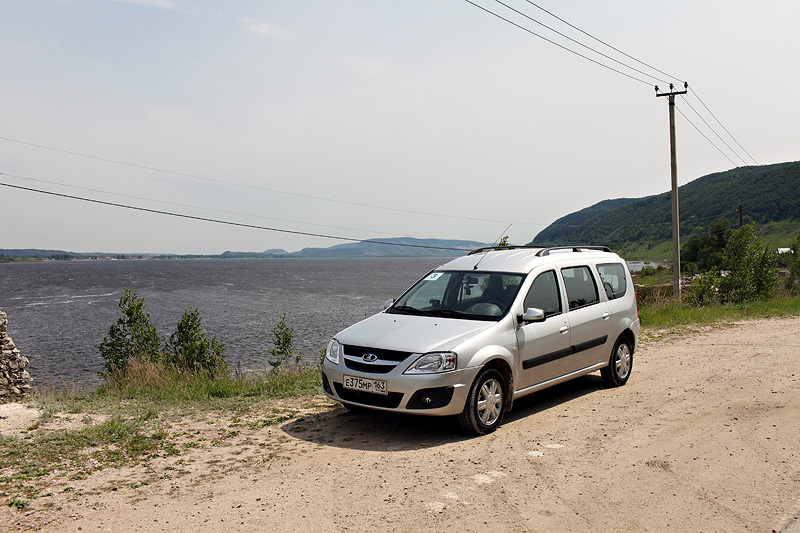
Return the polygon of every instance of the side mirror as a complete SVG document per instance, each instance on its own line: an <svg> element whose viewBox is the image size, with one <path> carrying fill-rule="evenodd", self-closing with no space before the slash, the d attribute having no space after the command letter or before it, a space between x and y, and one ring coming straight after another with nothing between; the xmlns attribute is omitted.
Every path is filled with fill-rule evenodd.
<svg viewBox="0 0 800 533"><path fill-rule="evenodd" d="M528 308L522 316L521 314L521 323L541 322L545 320L545 315L543 310L538 308Z"/></svg>
<svg viewBox="0 0 800 533"><path fill-rule="evenodd" d="M389 309L394 303L394 299L390 299L385 302L383 307L385 311L386 310Z"/></svg>

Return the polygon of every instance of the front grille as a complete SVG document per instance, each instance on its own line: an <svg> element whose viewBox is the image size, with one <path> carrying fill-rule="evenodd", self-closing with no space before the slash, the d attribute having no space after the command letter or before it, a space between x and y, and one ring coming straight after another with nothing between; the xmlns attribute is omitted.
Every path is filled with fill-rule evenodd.
<svg viewBox="0 0 800 533"><path fill-rule="evenodd" d="M374 354L381 360L388 361L401 362L410 356L414 352L409 352L363 347L351 345L344 345L343 348L345 355L349 355L360 358L365 354L370 353Z"/></svg>
<svg viewBox="0 0 800 533"><path fill-rule="evenodd" d="M407 352L349 345L343 345L343 358L345 366L350 369L366 373L370 373L383 374L391 372L398 364L406 359L414 353ZM372 354L376 356L376 360L371 362L364 361L362 358L366 354Z"/></svg>
<svg viewBox="0 0 800 533"><path fill-rule="evenodd" d="M344 388L341 383L333 382L338 396L341 400L378 407L391 408L397 408L403 397L403 393L391 392L385 395L353 390Z"/></svg>
<svg viewBox="0 0 800 533"><path fill-rule="evenodd" d="M389 364L369 363L358 360L355 360L345 357L344 361L347 368L368 373L377 373L382 374L390 372L398 365L394 364Z"/></svg>

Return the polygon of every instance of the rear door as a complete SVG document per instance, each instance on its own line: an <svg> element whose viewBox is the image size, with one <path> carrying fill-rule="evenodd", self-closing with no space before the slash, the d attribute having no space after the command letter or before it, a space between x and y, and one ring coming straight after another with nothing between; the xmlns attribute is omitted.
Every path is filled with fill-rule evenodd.
<svg viewBox="0 0 800 533"><path fill-rule="evenodd" d="M605 300L601 301L599 290L602 285L598 282L592 268L587 263L560 268L567 297L567 317L570 330L570 341L573 354L568 358L564 369L566 373L577 371L606 360L611 349L609 345L610 323L610 310Z"/></svg>

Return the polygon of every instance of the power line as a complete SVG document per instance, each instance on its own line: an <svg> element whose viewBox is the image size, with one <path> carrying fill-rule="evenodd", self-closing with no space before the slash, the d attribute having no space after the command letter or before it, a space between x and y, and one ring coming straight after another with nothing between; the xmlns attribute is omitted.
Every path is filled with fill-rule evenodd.
<svg viewBox="0 0 800 533"><path fill-rule="evenodd" d="M666 83L668 82L609 56L547 25L499 0L493 0L508 9L576 44L585 48L607 59L652 79ZM512 25L578 56L617 73L640 82L647 83L641 79L621 71L601 62L597 61L543 36L492 11L469 0L464 0L472 5ZM615 47L561 18L530 0L525 0L531 5L579 32L630 59L669 78L676 80L682 79L659 69ZM698 100L708 112L746 155L758 165L758 163L725 127L699 97L695 94ZM709 128L731 151L737 157L747 164L744 160L702 116L687 102L695 113Z"/></svg>
<svg viewBox="0 0 800 533"><path fill-rule="evenodd" d="M676 80L682 80L683 78L676 77L636 58L602 40L574 25L535 3L531 0L525 0L530 4L577 31L632 60L653 70L663 75ZM750 155L747 151L722 123L703 101L693 88L692 93L719 125L747 156L757 165L759 165L758 161ZM714 128L710 126L694 108L687 103L697 115L729 148L732 152L744 162L744 159L724 141Z"/></svg>
<svg viewBox="0 0 800 533"><path fill-rule="evenodd" d="M0 183L2 185L23 190L106 205L180 217L245 227L311 236L315 236L359 242L387 244L396 244L370 240L361 240L352 238L324 235L238 223L202 217L169 212L110 202L25 187L4 183ZM157 200L150 198L129 195L84 187L70 185L62 183L0 172L0 175L37 182L68 187L97 193L114 195L126 198L204 210L228 214L240 215L279 221L312 225L316 224L284 219L213 209L209 209L193 205ZM671 224L668 222L661 223L639 224L611 224L605 225L593 223L589 224L578 224L553 222L548 227L599 228L620 228L627 227L650 228ZM368 231L363 229L334 226L321 225L319 226L356 231ZM697 217L692 220L702 220L716 218L729 213L724 213L706 217ZM391 233L384 234L400 237L429 238L409 235L400 235Z"/></svg>
<svg viewBox="0 0 800 533"><path fill-rule="evenodd" d="M297 221L221 210L165 201L90 188L70 185L62 183L34 178L13 174L0 172L0 174L16 178L62 186L99 193L115 195L128 198L156 202L183 207L187 207L223 213L254 217L264 219L298 223L316 226L357 231L368 231L361 229ZM271 191L271 190L253 186L204 178L190 174L147 166L139 164L115 160L93 155L66 150L0 136L0 140L7 141L43 149L122 165L165 173L219 182L220 183ZM472 218L444 215L437 215L453 218L485 222L505 223L507 221L488 219ZM548 227L554 223L513 221L512 224ZM380 209L383 207L362 204L355 204ZM388 235L399 235L395 233L384 233ZM579 224L568 224L572 226L582 226ZM410 234L403 236L415 237ZM628 226L637 226L637 224L631 224ZM432 213L421 213L433 215Z"/></svg>
<svg viewBox="0 0 800 533"><path fill-rule="evenodd" d="M640 60L611 45L581 29L538 5L530 0L525 0L530 4L567 25L594 40L623 55L665 76L674 80L679 80L683 81L683 78L677 77L667 73Z"/></svg>
<svg viewBox="0 0 800 533"><path fill-rule="evenodd" d="M731 147L719 134L695 109L684 96L684 101L689 107L703 122L719 139L733 154L741 160L743 164L747 165L747 162L734 150Z"/></svg>
<svg viewBox="0 0 800 533"><path fill-rule="evenodd" d="M576 44L589 50L603 57L643 75L663 83L670 83L666 80L660 79L645 72L620 61L581 42L543 23L520 11L499 0L494 0L496 2L541 26Z"/></svg>
<svg viewBox="0 0 800 533"><path fill-rule="evenodd" d="M235 222L177 213L105 201L26 187L0 182L0 186L3 186L26 191L98 204L175 217L240 227L270 231L289 234L324 238L351 242L377 244L414 248L460 251L463 252L468 251L461 248L443 247L397 243L367 239L360 239L290 230Z"/></svg>
<svg viewBox="0 0 800 533"><path fill-rule="evenodd" d="M293 192L217 179L184 172L175 171L87 154L43 145L0 136L0 140L16 143L42 149L130 167L216 183L286 195L354 206L412 214L481 222L508 223L508 220L500 220L435 213L387 206L382 206L306 194ZM548 224L519 221L514 221L513 224L524 225L536 225L544 226Z"/></svg>
<svg viewBox="0 0 800 533"><path fill-rule="evenodd" d="M504 21L549 43L602 67L639 82L648 85L653 85L651 83L619 70L582 54L535 32L532 30L514 22L480 5L475 3L471 0L464 0L468 3Z"/></svg>
<svg viewBox="0 0 800 533"><path fill-rule="evenodd" d="M687 121L691 125L718 151L729 161L732 165L737 166L735 162L718 147L713 143L714 142L700 130L681 110L677 105L675 107L678 111Z"/></svg>
<svg viewBox="0 0 800 533"><path fill-rule="evenodd" d="M723 129L736 143L753 161L757 165L759 165L758 161L749 154L749 153L727 129L720 121L716 116L706 105L694 89L693 88L692 93L709 113L717 122Z"/></svg>
<svg viewBox="0 0 800 533"><path fill-rule="evenodd" d="M117 196L132 199L158 203L201 210L249 217L284 222L352 231L359 231L375 233L400 237L425 238L432 238L412 235L377 231L323 224L314 223L252 214L204 207L137 196L130 195L91 188L72 185L46 180L28 177L15 174L0 172L0 175L31 181L86 191Z"/></svg>

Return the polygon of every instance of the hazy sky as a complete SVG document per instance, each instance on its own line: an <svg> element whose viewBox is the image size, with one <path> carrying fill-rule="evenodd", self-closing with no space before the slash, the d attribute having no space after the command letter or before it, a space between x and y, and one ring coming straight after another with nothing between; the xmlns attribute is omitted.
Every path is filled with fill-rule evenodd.
<svg viewBox="0 0 800 533"><path fill-rule="evenodd" d="M361 239L407 236L495 241L508 225L511 243L525 243L558 217L609 198L646 196L669 190L668 99L655 97L654 81L553 34L492 0L473 1L538 33L643 80L638 82L571 54L461 0L1 0L0 21L0 182L87 198L259 226ZM800 160L800 67L800 3L796 0L675 0L668 2L540 0L536 4L645 63L685 81L759 164ZM0 187L0 248L49 248L76 251L210 253L335 245L341 241L182 219ZM730 162L678 113L677 120L679 182L683 184L704 175L743 165L688 107L691 103L721 134L725 134L696 98L678 99L678 107L728 155ZM669 82L667 78L599 44L523 0L505 0L507 4L605 53ZM753 161L727 136L726 140L749 165Z"/></svg>

